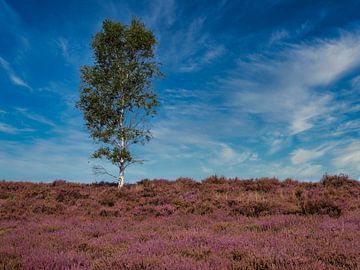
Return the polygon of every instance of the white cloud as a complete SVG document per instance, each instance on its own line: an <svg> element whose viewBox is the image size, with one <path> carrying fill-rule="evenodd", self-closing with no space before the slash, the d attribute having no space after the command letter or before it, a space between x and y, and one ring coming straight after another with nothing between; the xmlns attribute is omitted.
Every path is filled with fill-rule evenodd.
<svg viewBox="0 0 360 270"><path fill-rule="evenodd" d="M319 180L324 173L325 172L323 166L319 164L311 164L307 163L299 164L295 166L285 164L281 162L267 162L269 163L252 164L252 167L246 167L242 170L247 171L247 177L276 177L280 179L291 178L299 180L309 180L314 181Z"/></svg>
<svg viewBox="0 0 360 270"><path fill-rule="evenodd" d="M360 75L355 77L352 79L352 86L355 90L359 91L360 89Z"/></svg>
<svg viewBox="0 0 360 270"><path fill-rule="evenodd" d="M0 57L0 64L4 69L8 71L9 69L10 71L10 65L9 64L4 58Z"/></svg>
<svg viewBox="0 0 360 270"><path fill-rule="evenodd" d="M69 50L68 46L69 48L68 42L67 40L63 38L59 38L56 43L57 43L57 44L61 51L63 56L68 60L66 61L70 61L69 51L67 50Z"/></svg>
<svg viewBox="0 0 360 270"><path fill-rule="evenodd" d="M313 122L317 117L321 117L326 118L327 115L332 112L333 108L331 106L332 101L329 95L324 95L315 100L309 101L309 103L305 104L298 110L293 113L293 118L290 124L291 134L296 134L310 129L314 126Z"/></svg>
<svg viewBox="0 0 360 270"><path fill-rule="evenodd" d="M29 89L31 89L29 85L23 80L15 74L13 73L11 74L10 75L10 80L16 85L25 87Z"/></svg>
<svg viewBox="0 0 360 270"><path fill-rule="evenodd" d="M272 33L270 38L269 43L271 45L287 38L290 36L288 31L287 31L283 29L279 29Z"/></svg>
<svg viewBox="0 0 360 270"><path fill-rule="evenodd" d="M42 115L36 114L24 108L17 108L16 111L17 111L27 118L35 121L41 123L54 127L56 126L55 123L44 116Z"/></svg>
<svg viewBox="0 0 360 270"><path fill-rule="evenodd" d="M169 40L167 40L167 45L165 50L159 53L162 57L162 62L172 66L176 69L182 72L193 72L199 70L205 66L210 64L213 62L225 53L225 47L222 45L217 43L208 33L204 28L205 23L207 19L206 17L198 17L192 21L189 25L182 30L179 30L171 34Z"/></svg>
<svg viewBox="0 0 360 270"><path fill-rule="evenodd" d="M255 114L268 124L276 125L287 124L287 134L294 135L307 131L313 128L315 124L320 125L327 125L340 113L335 94L325 89L348 72L360 65L360 37L358 33L351 34L347 33L336 39L317 40L296 45L290 45L282 51L274 54L262 55L254 55L240 61L236 72L230 73L228 78L219 80L219 83L224 85L229 93L229 104L235 108L237 107L239 113Z"/></svg>
<svg viewBox="0 0 360 270"><path fill-rule="evenodd" d="M9 77L9 78L13 84L27 88L30 90L32 90L32 88L22 79L14 72L10 65L4 58L0 57L0 64L7 73Z"/></svg>
<svg viewBox="0 0 360 270"><path fill-rule="evenodd" d="M310 161L315 160L321 157L325 154L326 150L325 149L317 150L308 150L301 148L292 152L291 157L291 162L295 165L306 163Z"/></svg>
<svg viewBox="0 0 360 270"><path fill-rule="evenodd" d="M346 135L349 133L355 133L360 134L360 120L356 119L352 120L349 120L338 125L335 130L330 133L329 135L333 137L345 136ZM358 106L357 110L360 110L360 106ZM357 108L354 108L352 109L356 109Z"/></svg>
<svg viewBox="0 0 360 270"><path fill-rule="evenodd" d="M3 123L0 122L0 131L1 133L14 134L18 134L24 132L29 132L34 131L34 129L28 128L17 128L7 124Z"/></svg>
<svg viewBox="0 0 360 270"><path fill-rule="evenodd" d="M150 7L148 12L149 16L146 16L145 19L148 24L155 27L159 27L165 25L169 27L170 26L175 22L176 18L176 1L174 0L160 1L162 0L155 0L150 2Z"/></svg>
<svg viewBox="0 0 360 270"><path fill-rule="evenodd" d="M72 181L84 181L89 182L95 180L95 176L92 175L91 164L101 164L101 161L92 161L89 164L89 157L94 148L86 133L75 130L72 128L63 128L62 130L58 130L56 134L57 136L46 139L33 139L31 143L25 142L3 141L0 145L0 166L1 178L19 180L47 181L66 177L65 178Z"/></svg>
<svg viewBox="0 0 360 270"><path fill-rule="evenodd" d="M221 56L225 53L225 48L221 45L219 45L208 49L202 54L194 56L194 58L188 60L186 64L180 67L180 71L185 72L190 72L195 71L209 64L216 59Z"/></svg>
<svg viewBox="0 0 360 270"><path fill-rule="evenodd" d="M337 153L337 157L335 157L332 161L334 167L347 172L347 171L351 171L352 173L357 175L360 174L360 142L356 141L349 144L346 148L340 149L338 149Z"/></svg>
<svg viewBox="0 0 360 270"><path fill-rule="evenodd" d="M213 163L217 164L230 166L245 162L247 160L253 159L253 160L257 158L257 155L247 151L241 151L240 153L236 151L231 147L228 145L224 143L219 143L220 149L215 151L215 156L212 160Z"/></svg>

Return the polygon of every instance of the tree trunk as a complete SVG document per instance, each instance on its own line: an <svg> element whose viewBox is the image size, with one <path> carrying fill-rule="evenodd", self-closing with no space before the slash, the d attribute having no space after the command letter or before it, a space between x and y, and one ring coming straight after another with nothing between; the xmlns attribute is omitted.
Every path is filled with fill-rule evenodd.
<svg viewBox="0 0 360 270"><path fill-rule="evenodd" d="M124 184L125 178L125 173L124 175L125 171L124 162L121 162L120 168L120 172L118 185L119 190Z"/></svg>
<svg viewBox="0 0 360 270"><path fill-rule="evenodd" d="M121 100L122 106L120 113L120 123L121 141L121 145L120 145L122 152L125 148L125 143L124 126L124 111L125 101L124 92ZM124 185L125 179L125 161L123 157L120 160L120 171L118 187L119 189ZM128 74L126 74L126 79L128 78Z"/></svg>
<svg viewBox="0 0 360 270"><path fill-rule="evenodd" d="M125 177L125 160L122 158L121 157L120 164L120 171L118 187L119 189L124 185ZM121 137L121 150L124 150L125 148L125 140L123 132L124 111L124 109L121 109L120 118L120 130L122 134ZM123 105L124 104L124 100L122 100Z"/></svg>

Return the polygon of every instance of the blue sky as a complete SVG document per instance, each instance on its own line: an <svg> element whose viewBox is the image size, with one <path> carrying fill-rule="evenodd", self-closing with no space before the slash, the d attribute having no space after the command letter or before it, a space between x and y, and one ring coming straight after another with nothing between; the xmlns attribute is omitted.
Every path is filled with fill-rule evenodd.
<svg viewBox="0 0 360 270"><path fill-rule="evenodd" d="M359 1L140 1L0 1L0 179L47 181L60 178L72 181L92 182L109 178L93 175L92 166L106 163L88 158L96 147L88 136L81 113L73 107L78 98L80 66L93 63L90 43L92 35L101 29L101 22L108 17L128 24L133 14L142 20L155 34L158 40L156 53L166 77L154 83L161 105L152 124L153 139L149 144L133 148L135 155L148 161L144 164L130 166L125 174L130 183L145 178L175 178L183 176L200 179L213 174L244 178L268 176L282 179L289 177L304 180L319 180L324 173L346 173L357 180L360 176L360 34ZM108 170L117 171L108 164Z"/></svg>

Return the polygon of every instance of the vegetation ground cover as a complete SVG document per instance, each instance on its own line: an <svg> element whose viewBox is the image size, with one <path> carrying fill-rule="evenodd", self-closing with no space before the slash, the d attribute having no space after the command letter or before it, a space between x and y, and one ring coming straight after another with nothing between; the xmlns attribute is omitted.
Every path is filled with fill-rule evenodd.
<svg viewBox="0 0 360 270"><path fill-rule="evenodd" d="M127 184L119 191L114 183L78 184L56 181L50 184L0 181L0 269L359 269L360 262L360 182L341 176L325 176L319 183L305 183L289 179L282 181L267 178L251 180L228 179L214 176L199 182L183 178L175 181L159 180L144 180L135 184Z"/></svg>

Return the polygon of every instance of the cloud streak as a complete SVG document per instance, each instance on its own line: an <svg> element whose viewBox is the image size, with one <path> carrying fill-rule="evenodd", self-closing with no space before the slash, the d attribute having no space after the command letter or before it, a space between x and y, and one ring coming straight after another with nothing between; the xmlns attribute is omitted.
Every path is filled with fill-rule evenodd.
<svg viewBox="0 0 360 270"><path fill-rule="evenodd" d="M30 132L34 131L34 129L28 128L17 128L7 124L5 123L1 123L0 121L0 133L12 134L12 135L21 133L26 132Z"/></svg>
<svg viewBox="0 0 360 270"><path fill-rule="evenodd" d="M0 57L0 64L5 71L6 71L11 82L15 85L23 87L29 89L27 90L32 90L32 89L28 84L27 82L26 82L16 74L13 70L10 65L4 58Z"/></svg>
<svg viewBox="0 0 360 270"><path fill-rule="evenodd" d="M280 52L268 55L255 55L239 61L237 74L233 72L228 79L222 81L231 93L229 103L232 107L238 106L239 110L247 113L259 115L266 122L286 123L288 135L295 135L309 130L322 122L326 124L331 120L331 115L339 109L335 94L326 89L348 72L359 66L360 62L360 37L358 33L353 34L347 33L336 39L328 40L317 40L307 43L288 46Z"/></svg>

